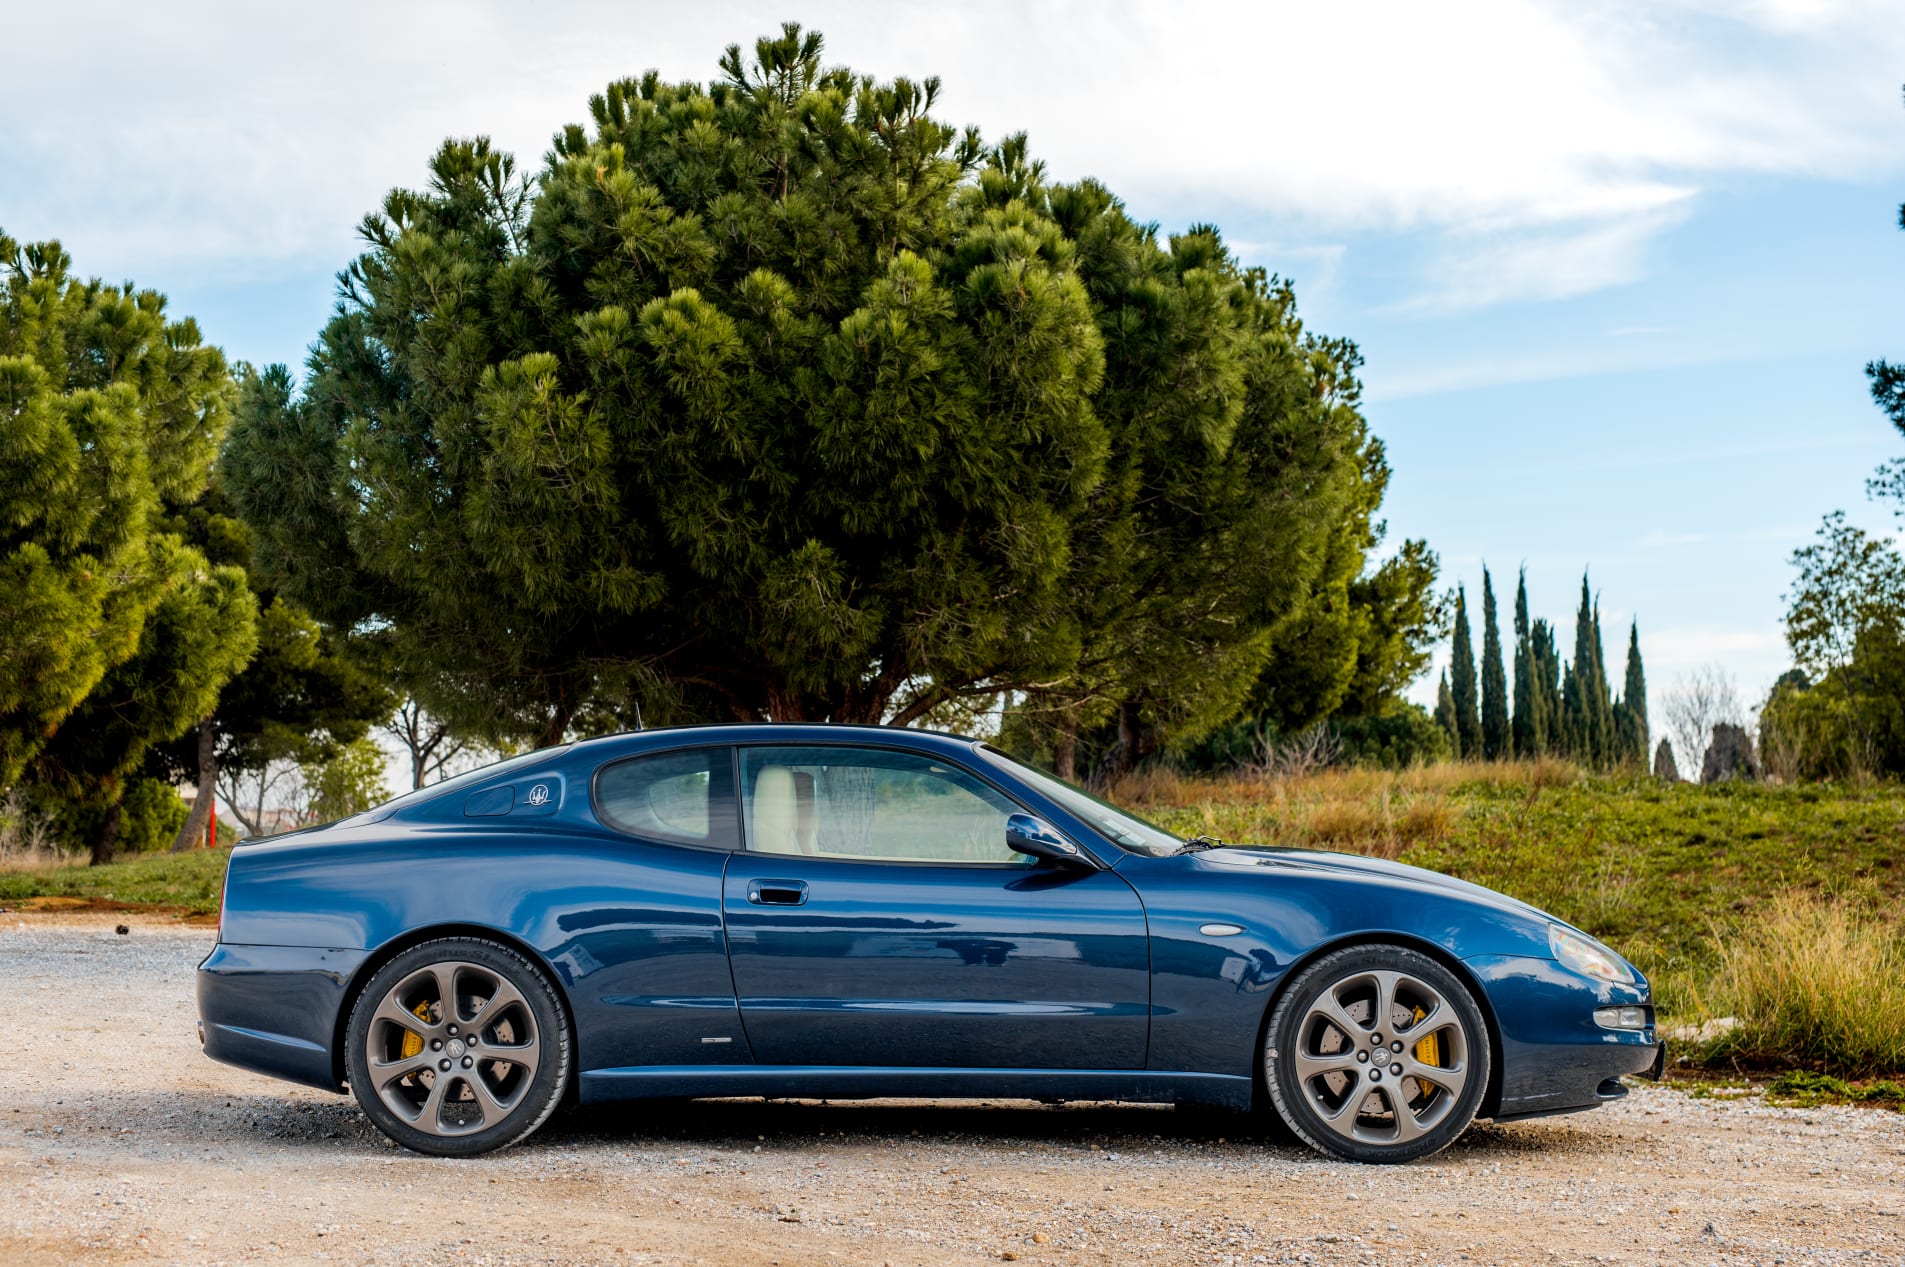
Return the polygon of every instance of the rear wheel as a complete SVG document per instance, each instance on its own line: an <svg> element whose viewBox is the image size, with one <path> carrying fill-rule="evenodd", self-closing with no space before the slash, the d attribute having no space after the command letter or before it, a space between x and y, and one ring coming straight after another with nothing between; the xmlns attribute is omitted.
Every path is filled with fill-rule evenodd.
<svg viewBox="0 0 1905 1267"><path fill-rule="evenodd" d="M1391 945L1356 946L1327 955L1303 971L1278 1001L1267 1030L1264 1057L1266 1081L1279 1115L1299 1137L1322 1153L1359 1162L1403 1162L1429 1155L1450 1145L1472 1121L1486 1091L1492 1057L1486 1025L1473 995L1451 971L1418 951Z"/></svg>
<svg viewBox="0 0 1905 1267"><path fill-rule="evenodd" d="M358 996L347 1029L346 1069L353 1093L366 1114L387 1136L414 1150L432 1155L468 1157L508 1146L532 1133L558 1106L569 1078L570 1048L562 1003L545 974L521 954L502 944L478 938L447 938L425 943L399 954L375 973Z"/></svg>

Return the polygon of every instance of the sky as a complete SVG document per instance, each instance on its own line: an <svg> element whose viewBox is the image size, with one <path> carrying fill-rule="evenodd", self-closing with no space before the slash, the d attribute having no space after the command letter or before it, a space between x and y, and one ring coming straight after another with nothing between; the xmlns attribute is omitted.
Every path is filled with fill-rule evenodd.
<svg viewBox="0 0 1905 1267"><path fill-rule="evenodd" d="M532 167L608 81L654 68L670 79L713 79L720 50L797 20L825 34L828 59L883 78L941 76L941 116L996 138L1022 129L1057 180L1096 176L1163 232L1214 221L1243 260L1292 278L1309 327L1362 345L1366 413L1395 470L1384 510L1392 538L1425 537L1478 606L1482 567L1494 570L1506 619L1517 569L1525 567L1533 612L1558 621L1565 653L1583 572L1601 600L1613 674L1627 623L1636 620L1653 691L1700 666L1719 664L1753 697L1788 664L1781 623L1792 553L1835 507L1874 531L1896 526L1863 492L1870 469L1905 446L1867 396L1862 365L1876 356L1904 359L1905 31L1894 0L1660 0L1638 5L1514 0L1378 3L761 3L467 4L398 3L105 5L14 0L7 23L16 52L0 80L0 229L19 239L61 238L83 272L158 288L236 360L298 364L333 304L335 275L356 253L355 227L392 186L417 185L442 138L486 133ZM1433 699L1433 670L1413 694Z"/></svg>

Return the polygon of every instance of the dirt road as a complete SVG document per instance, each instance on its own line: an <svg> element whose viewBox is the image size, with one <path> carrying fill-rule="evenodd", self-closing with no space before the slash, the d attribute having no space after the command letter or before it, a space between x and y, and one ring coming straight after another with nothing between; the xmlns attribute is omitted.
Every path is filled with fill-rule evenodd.
<svg viewBox="0 0 1905 1267"><path fill-rule="evenodd" d="M420 1264L671 1263L847 1264L1032 1263L1905 1263L1905 1115L1858 1109L1789 1110L1643 1087L1622 1104L1578 1117L1473 1130L1449 1152L1412 1167L1368 1168L1328 1163L1285 1141L1247 1137L1245 1120L1148 1107L720 1102L568 1112L525 1145L487 1159L448 1163L401 1152L376 1135L351 1102L207 1062L193 1037L192 971L212 932L135 918L129 937L112 933L123 917L0 916L0 959L9 1011L0 1075L0 1263L299 1262Z"/></svg>

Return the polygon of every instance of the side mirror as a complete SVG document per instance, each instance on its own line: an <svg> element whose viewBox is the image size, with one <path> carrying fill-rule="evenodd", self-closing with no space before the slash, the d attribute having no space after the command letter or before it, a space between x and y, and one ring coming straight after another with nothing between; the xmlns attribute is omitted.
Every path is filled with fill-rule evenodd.
<svg viewBox="0 0 1905 1267"><path fill-rule="evenodd" d="M1019 813L1009 816L1006 823L1006 842L1012 850L1056 865L1096 869L1092 860L1040 819L1028 814Z"/></svg>

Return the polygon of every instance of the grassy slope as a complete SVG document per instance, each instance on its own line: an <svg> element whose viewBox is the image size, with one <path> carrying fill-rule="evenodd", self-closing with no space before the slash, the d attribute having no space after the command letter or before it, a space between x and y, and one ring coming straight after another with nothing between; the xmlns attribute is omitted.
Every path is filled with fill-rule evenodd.
<svg viewBox="0 0 1905 1267"><path fill-rule="evenodd" d="M138 905L162 906L190 913L216 913L230 849L220 848L175 855L165 854L147 855L101 867L82 865L0 872L0 904L32 897L81 897Z"/></svg>
<svg viewBox="0 0 1905 1267"><path fill-rule="evenodd" d="M1120 798L1168 827L1209 832L1229 840L1277 842L1390 856L1484 884L1540 906L1608 940L1657 981L1665 1009L1687 1011L1715 966L1715 932L1789 886L1848 892L1895 901L1905 892L1905 787L1666 786L1652 780L1587 778L1561 765L1441 766L1398 774L1354 770L1291 780L1196 780L1163 776L1136 780L1120 789Z"/></svg>

